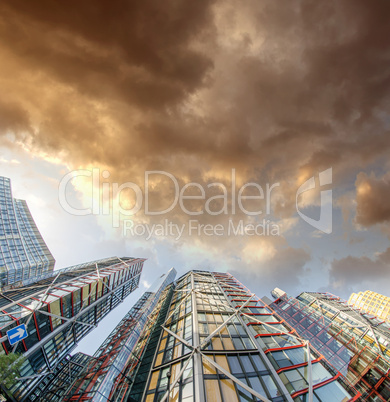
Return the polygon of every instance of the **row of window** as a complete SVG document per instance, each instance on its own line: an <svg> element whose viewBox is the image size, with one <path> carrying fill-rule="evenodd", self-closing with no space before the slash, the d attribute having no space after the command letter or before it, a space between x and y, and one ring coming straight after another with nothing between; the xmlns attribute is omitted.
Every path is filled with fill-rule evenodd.
<svg viewBox="0 0 390 402"><path fill-rule="evenodd" d="M75 322L73 332L72 325L67 326L64 330L51 339L43 342L42 347L44 349L39 349L25 362L20 370L20 376L33 375L46 369L50 369L50 365L53 364L66 355L69 351L84 335L90 331L92 327ZM137 287L138 277L115 291L116 296L112 295L107 299L102 301L96 305L96 308L90 309L82 314L77 318L81 322L92 323L97 323L110 312L112 308L119 304L121 299L126 296ZM25 381L22 383L17 383L13 391L15 395L25 395L28 390L35 381ZM35 312L35 315L40 331L51 332L50 328L48 328L48 317ZM55 318L60 324L62 320ZM30 333L31 329L29 329L29 336L26 340L30 338ZM29 322L34 324L34 319ZM45 333L41 333L41 337L45 335ZM33 344L39 341L37 338ZM20 341L19 345L23 344Z"/></svg>

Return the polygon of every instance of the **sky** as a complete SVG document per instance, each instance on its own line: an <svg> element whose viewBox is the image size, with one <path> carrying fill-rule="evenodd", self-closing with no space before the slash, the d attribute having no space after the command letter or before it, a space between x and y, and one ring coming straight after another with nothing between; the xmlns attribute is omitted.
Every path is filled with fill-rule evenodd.
<svg viewBox="0 0 390 402"><path fill-rule="evenodd" d="M389 2L355 0L318 2L293 0L285 3L253 0L238 4L228 0L185 2L175 0L138 2L113 0L107 1L28 2L18 0L0 3L0 175L11 178L14 197L26 199L37 224L57 262L57 268L115 255L147 258L139 289L99 326L107 333L155 278L173 266L180 275L192 269L230 272L261 298L277 286L294 296L303 291L327 291L348 299L351 292L373 290L389 296L390 266L390 132L390 47Z"/></svg>

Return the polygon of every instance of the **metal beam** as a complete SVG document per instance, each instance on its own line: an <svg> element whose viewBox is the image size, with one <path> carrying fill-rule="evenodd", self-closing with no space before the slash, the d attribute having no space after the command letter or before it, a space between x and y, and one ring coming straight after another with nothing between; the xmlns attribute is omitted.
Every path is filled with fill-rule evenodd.
<svg viewBox="0 0 390 402"><path fill-rule="evenodd" d="M185 340L177 334L173 332L166 328L167 327L162 326L163 330L167 332L178 340L182 343L186 345L188 347L192 349L194 348L193 345L190 344Z"/></svg>
<svg viewBox="0 0 390 402"><path fill-rule="evenodd" d="M189 295L190 297L191 292L189 292L175 308L172 312L164 322L165 325L168 321L174 314L188 297Z"/></svg>
<svg viewBox="0 0 390 402"><path fill-rule="evenodd" d="M354 309L350 308L346 310L342 310L341 308L335 308L332 304L328 303L322 299L317 298L316 301L320 304L321 310L322 315L324 316L322 309L322 305L328 306L332 309L342 311L352 320L359 323L356 325L350 324L346 321L343 321L337 324L340 326L343 324L345 324L350 327L355 328L368 328L372 334L377 347L382 357L385 357L380 344L375 333L375 329L371 324L366 317L365 317L359 312ZM359 319L347 314L346 311L350 311L358 315L362 319L362 323ZM332 322L336 316L336 314L332 319Z"/></svg>
<svg viewBox="0 0 390 402"><path fill-rule="evenodd" d="M312 371L311 354L310 349L310 345L309 341L306 341L306 348L308 368L308 402L313 402L313 388Z"/></svg>
<svg viewBox="0 0 390 402"><path fill-rule="evenodd" d="M84 325L96 328L96 325L76 320L71 319L73 318L68 318L66 317L57 315L53 313L51 313L44 311L39 310L35 312L38 313L40 313L45 315L55 317L61 319L61 320L70 321Z"/></svg>
<svg viewBox="0 0 390 402"><path fill-rule="evenodd" d="M241 312L237 317L243 327L246 331L251 340L256 347L261 357L276 383L277 383L280 389L283 393L285 398L290 402L294 402L291 396L286 387L281 380L275 369L265 354L263 350L259 345L251 331L248 328L246 324L240 315L244 315L252 319L253 317ZM227 296L226 291L223 290L221 285L219 285L221 289L229 303L231 303Z"/></svg>
<svg viewBox="0 0 390 402"><path fill-rule="evenodd" d="M177 383L180 379L192 358L195 353L195 348L190 355L186 362L183 366L178 375L170 387L168 383L168 389L161 401L161 402L165 402L169 397L170 391L171 393Z"/></svg>
<svg viewBox="0 0 390 402"><path fill-rule="evenodd" d="M43 305L44 301L47 299L49 290L51 289L57 279L60 275L60 272L53 280L46 290L42 298L38 303L33 309L25 324L26 325L26 329L33 316L34 316L34 312ZM17 341L14 345L13 350L12 348L12 353L14 353L20 341Z"/></svg>
<svg viewBox="0 0 390 402"><path fill-rule="evenodd" d="M72 285L71 281L76 281L83 280L83 278L94 273L91 265L85 267L77 269L73 271L69 270L61 272L60 271L58 275L70 273L75 273L89 269L86 273L65 281L57 283L56 286L67 285ZM2 307L2 310L6 310L14 305L19 304L26 300L30 299L39 295L40 291L39 289L38 291L34 293L20 299L16 301L13 301L5 306ZM13 300L5 294L8 292L14 292L15 290L22 291L29 288L33 287L35 288L39 286L26 286L28 287L23 287L15 289L11 289L4 292L0 292L0 294L8 299ZM128 267L132 266L141 261L145 261L144 259L140 259L132 260L130 264L127 263L117 257L115 257ZM113 264L102 269L106 270L118 264ZM38 285L41 287L48 287L47 283L46 285ZM103 273L110 275L110 273ZM47 279L46 277L42 279Z"/></svg>
<svg viewBox="0 0 390 402"><path fill-rule="evenodd" d="M296 339L303 343L306 342L306 339L302 338L297 335L294 335L294 334L282 331L279 328L278 332L284 335L286 335ZM273 328L273 327L274 326L269 323L261 321L257 319L253 316L247 315L249 314L242 313L242 315L263 325Z"/></svg>
<svg viewBox="0 0 390 402"><path fill-rule="evenodd" d="M238 379L232 374L224 369L213 360L203 353L201 353L201 354L205 360L206 360L218 370L235 382L240 386L249 392L257 398L264 402L271 402L270 400L251 388L249 386Z"/></svg>
<svg viewBox="0 0 390 402"><path fill-rule="evenodd" d="M237 316L240 312L252 299L253 295L237 310L222 324L221 324L201 345L199 339L196 304L196 293L200 293L195 289L194 282L194 277L191 275L191 293L193 298L192 302L193 306L192 312L193 318L193 332L194 346L190 345L187 341L163 326L163 329L188 347L193 350L185 364L172 385L168 389L161 402L165 402L177 383L180 379L193 356L194 360L194 368L195 396L195 401L204 401L204 395L203 367L202 356L224 374L253 395L265 402L270 402L270 400L259 394L254 390L239 380L233 375L225 370L216 363L210 360L207 356L202 353L201 349L214 335L222 330L232 318ZM197 360L198 361L198 375L196 369ZM194 318L196 318L196 323L194 323ZM213 277L210 278L215 281Z"/></svg>
<svg viewBox="0 0 390 402"><path fill-rule="evenodd" d="M46 376L53 373L53 371L48 371L40 374L29 376L21 377L17 377L16 380L23 381L21 380L35 379L39 377L40 377Z"/></svg>
<svg viewBox="0 0 390 402"><path fill-rule="evenodd" d="M78 314L70 319L71 320L63 324L56 328L39 342L34 345L28 350L23 354L27 358L43 345L45 343L57 335L78 318L80 312L85 313L96 306L101 302L111 296L114 291L113 289L107 293L103 295L98 299L88 306L84 307L82 311L81 309ZM128 280L115 289L115 291L122 288L127 284L131 282L136 280L136 278L141 274L139 273Z"/></svg>
<svg viewBox="0 0 390 402"><path fill-rule="evenodd" d="M195 353L193 357L194 365L193 364L194 370L193 369L194 377L195 393L194 398L195 402L204 402L204 391L203 370L203 366L201 357L199 353L197 353ZM195 273L191 272L191 285L192 307L192 312L193 340L195 350L199 352L200 348L200 341L198 320L197 311L197 307L195 289L195 283L194 274Z"/></svg>
<svg viewBox="0 0 390 402"><path fill-rule="evenodd" d="M235 317L239 314L242 309L246 307L246 306L251 300L253 296L253 294L247 301L246 303L245 303L237 310L225 321L208 336L203 342L201 346L202 347L203 347L218 333Z"/></svg>

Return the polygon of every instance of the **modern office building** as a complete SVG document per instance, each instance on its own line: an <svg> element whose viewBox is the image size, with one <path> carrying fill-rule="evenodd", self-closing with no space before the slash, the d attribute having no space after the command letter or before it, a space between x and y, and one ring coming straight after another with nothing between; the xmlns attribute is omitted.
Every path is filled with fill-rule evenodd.
<svg viewBox="0 0 390 402"><path fill-rule="evenodd" d="M0 289L6 286L13 285L18 285L20 281L52 271L54 270L55 261L40 233L32 217L28 207L26 201L13 199L10 179L0 176Z"/></svg>
<svg viewBox="0 0 390 402"><path fill-rule="evenodd" d="M113 400L121 400L120 395L126 392L128 385L134 378L140 361L144 359L145 348L149 341L150 335L169 293L170 287L176 275L176 271L173 267L168 273L161 276L130 310L98 349L93 357L78 352L75 356L67 356L57 371L46 379L47 385L42 391L40 395L45 401L84 400L102 401Z"/></svg>
<svg viewBox="0 0 390 402"><path fill-rule="evenodd" d="M340 374L327 365L323 358L301 338L267 306L244 286L229 274L192 271L180 278L177 282L168 313L164 323L147 382L141 399L128 393L128 401L221 401L302 401L306 400L327 401L339 401L356 400L359 394L345 384Z"/></svg>
<svg viewBox="0 0 390 402"><path fill-rule="evenodd" d="M372 315L360 311L338 297L329 293L318 293L304 292L295 298L279 290L271 293L276 299L270 306L274 311L294 328L299 336L309 341L314 348L325 358L328 363L344 376L349 384L354 387L362 394L361 401L390 401L390 324Z"/></svg>
<svg viewBox="0 0 390 402"><path fill-rule="evenodd" d="M74 349L80 339L96 327L99 322L128 295L137 288L145 259L113 257L46 273L36 278L23 281L18 289L3 289L0 295L0 340L3 351L7 354L12 352L22 354L25 360L19 371L19 379L11 388L3 391L10 400L36 400L41 388L46 386L45 378L52 373L65 356ZM26 325L28 337L11 346L6 332L22 323Z"/></svg>
<svg viewBox="0 0 390 402"><path fill-rule="evenodd" d="M366 290L365 292L353 293L350 296L347 303L362 311L368 313L373 314L379 318L390 321L390 297L385 296L375 292Z"/></svg>
<svg viewBox="0 0 390 402"><path fill-rule="evenodd" d="M123 328L134 323L127 324L125 318L93 358L86 359L85 355L79 354L67 359L76 367L72 386L65 387L60 383L67 381L69 370L63 369L57 377L56 399L46 400L77 401L145 401L149 402L180 401L187 402L280 401L357 401L360 394L346 383L342 375L336 370L290 326L230 274L191 271L166 287L151 315L143 335L134 337L139 340L125 351L126 358L122 361L115 345L119 342L121 352L129 338L123 337ZM104 385L111 384L116 377L114 391L110 395L93 393ZM133 315L137 316L145 306L145 301L140 301ZM114 351L113 361L121 360L117 364L108 359L111 346ZM114 365L118 368L112 378L108 374ZM86 364L88 368L86 373L80 368ZM61 389L69 390L64 394Z"/></svg>

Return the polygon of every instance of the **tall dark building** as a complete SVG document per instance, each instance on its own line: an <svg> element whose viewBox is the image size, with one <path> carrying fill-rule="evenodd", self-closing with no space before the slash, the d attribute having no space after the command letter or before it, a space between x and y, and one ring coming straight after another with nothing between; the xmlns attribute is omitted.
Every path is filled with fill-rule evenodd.
<svg viewBox="0 0 390 402"><path fill-rule="evenodd" d="M12 285L17 285L23 280L49 272L54 270L55 261L40 233L32 217L28 207L26 201L13 199L10 179L0 176L0 289Z"/></svg>
<svg viewBox="0 0 390 402"><path fill-rule="evenodd" d="M390 401L390 324L385 321L351 306L344 300L330 293L324 293L304 292L295 298L276 288L272 293L276 300L269 306L273 309L297 331L298 335L307 340L323 355L327 362L343 375L349 384L357 389L362 395L361 400L368 401Z"/></svg>
<svg viewBox="0 0 390 402"><path fill-rule="evenodd" d="M133 335L130 331L124 338L123 326L130 315L122 321L97 354L86 364L91 364L86 371L77 368L70 387L61 387L61 383L66 377L67 370L61 370L57 376L56 401L145 401L149 402L180 401L186 402L285 401L330 401L334 402L357 401L360 395L355 389L347 384L341 373L336 370L304 339L297 334L295 330L230 274L191 271L180 278L172 285L166 287L143 332L136 343L126 349L127 340ZM86 355L79 354L68 359L81 367ZM117 341L121 344L119 350L126 350L126 357L117 364L120 353L116 352ZM110 394L96 393L106 386L111 389ZM113 366L118 368L113 377L107 376ZM145 301L141 301L136 310L141 312L145 305ZM111 350L115 350L113 360L108 360Z"/></svg>
<svg viewBox="0 0 390 402"><path fill-rule="evenodd" d="M25 361L19 371L19 380L9 389L2 389L11 400L36 400L41 388L46 386L46 378L51 375L63 358L72 351L80 340L95 327L115 307L137 288L145 259L112 257L59 270L23 281L17 289L4 289L0 296L0 340L3 351L7 354L12 352L23 354ZM21 324L26 324L28 336L11 347L6 332Z"/></svg>

